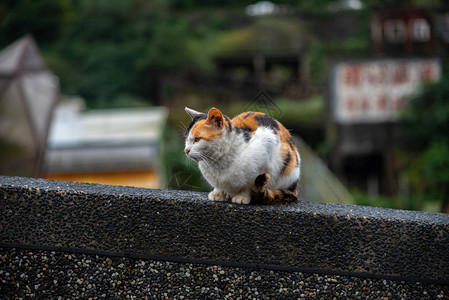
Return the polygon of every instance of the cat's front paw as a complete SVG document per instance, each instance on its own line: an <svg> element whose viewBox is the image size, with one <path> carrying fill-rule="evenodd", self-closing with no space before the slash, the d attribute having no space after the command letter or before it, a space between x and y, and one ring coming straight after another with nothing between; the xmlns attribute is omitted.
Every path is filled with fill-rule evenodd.
<svg viewBox="0 0 449 300"><path fill-rule="evenodd" d="M245 204L245 205L249 204L251 199L247 196L246 195L238 194L232 198L232 203L241 204Z"/></svg>
<svg viewBox="0 0 449 300"><path fill-rule="evenodd" d="M214 201L225 201L226 199L226 193L222 191L213 190L213 191L208 194L208 199Z"/></svg>

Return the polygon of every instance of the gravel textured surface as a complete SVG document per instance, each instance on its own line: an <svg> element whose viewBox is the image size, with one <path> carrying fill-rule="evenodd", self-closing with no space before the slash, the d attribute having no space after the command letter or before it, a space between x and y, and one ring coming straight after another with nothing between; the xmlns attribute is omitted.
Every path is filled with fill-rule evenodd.
<svg viewBox="0 0 449 300"><path fill-rule="evenodd" d="M101 256L50 251L8 248L0 248L0 299L28 299L32 298L47 299L203 299L383 299L449 299L449 286L379 279L360 278L336 275L326 275L218 266Z"/></svg>
<svg viewBox="0 0 449 300"><path fill-rule="evenodd" d="M177 257L200 260L247 264L262 264L319 269L337 272L350 272L407 277L417 277L432 280L449 280L449 214L417 212L348 205L326 204L301 201L292 205L238 205L227 202L208 201L206 193L111 186L0 176L0 235L1 243L49 246Z"/></svg>

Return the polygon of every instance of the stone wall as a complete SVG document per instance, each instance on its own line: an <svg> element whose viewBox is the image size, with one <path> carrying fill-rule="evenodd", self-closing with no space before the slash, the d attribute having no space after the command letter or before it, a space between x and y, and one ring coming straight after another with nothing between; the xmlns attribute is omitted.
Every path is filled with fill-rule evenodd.
<svg viewBox="0 0 449 300"><path fill-rule="evenodd" d="M37 251L52 251L56 253L80 253L84 255L96 255L203 265L212 265L233 268L246 268L279 272L297 272L385 280L416 281L443 286L440 295L448 295L446 288L449 283L449 215L358 206L316 203L301 201L293 205L266 206L254 205L245 206L222 202L210 202L204 193L96 185L13 177L0 177L0 246L4 249L33 249Z"/></svg>

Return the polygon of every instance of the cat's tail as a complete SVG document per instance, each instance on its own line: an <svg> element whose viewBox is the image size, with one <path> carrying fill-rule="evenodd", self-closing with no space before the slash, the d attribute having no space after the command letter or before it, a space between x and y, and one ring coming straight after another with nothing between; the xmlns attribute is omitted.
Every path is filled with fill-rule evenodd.
<svg viewBox="0 0 449 300"><path fill-rule="evenodd" d="M293 203L297 201L298 193L298 189L290 190L286 189L272 190L266 188L266 185L271 178L271 177L267 172L256 177L253 190L251 192L251 202L255 204L284 204Z"/></svg>

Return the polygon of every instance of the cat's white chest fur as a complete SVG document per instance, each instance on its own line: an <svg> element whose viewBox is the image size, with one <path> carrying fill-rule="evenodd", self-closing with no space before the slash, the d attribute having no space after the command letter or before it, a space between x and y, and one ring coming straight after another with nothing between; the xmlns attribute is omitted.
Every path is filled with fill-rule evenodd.
<svg viewBox="0 0 449 300"><path fill-rule="evenodd" d="M244 189L251 187L256 177L263 173L269 173L273 174L279 172L279 168L282 164L279 153L280 149L279 137L269 128L259 127L249 142L245 142L240 135L233 133L220 141L216 141L216 152L212 161L199 161L199 167L203 175L210 184L215 188L219 190L225 190L231 197L239 193Z"/></svg>

